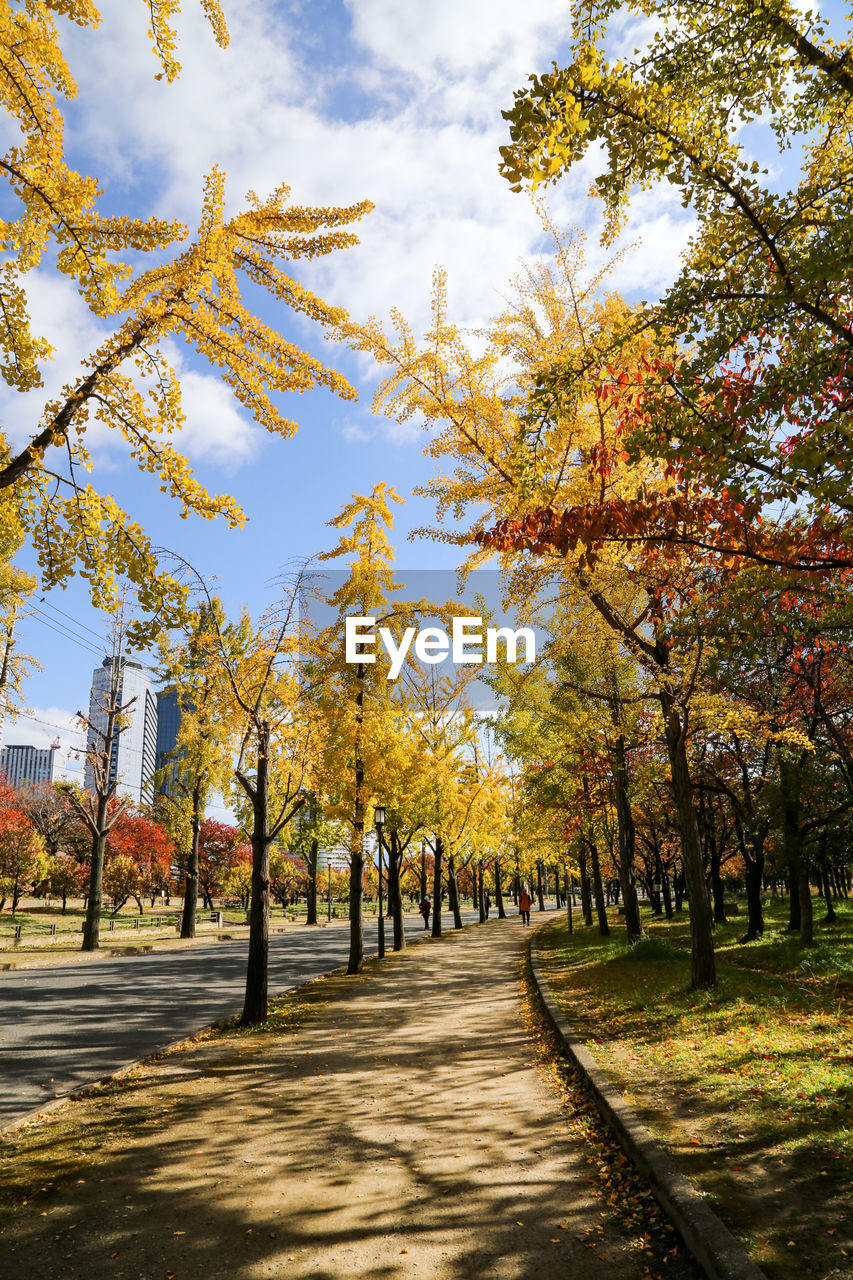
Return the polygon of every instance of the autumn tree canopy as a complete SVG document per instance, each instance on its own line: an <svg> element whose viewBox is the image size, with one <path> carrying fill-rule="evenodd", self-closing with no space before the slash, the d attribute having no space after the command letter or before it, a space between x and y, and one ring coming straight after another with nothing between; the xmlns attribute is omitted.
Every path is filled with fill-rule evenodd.
<svg viewBox="0 0 853 1280"><path fill-rule="evenodd" d="M78 566L88 576L96 604L115 606L115 576L124 575L135 583L146 614L181 603L181 591L158 566L148 536L112 496L84 478L93 460L85 440L90 423L98 421L125 439L132 461L175 501L182 516L221 517L234 528L245 516L231 496L210 494L196 478L178 443L184 419L179 379L164 350L165 339L180 339L218 372L238 401L266 431L287 438L297 427L275 404L276 395L321 385L348 399L357 394L345 378L271 329L243 297L259 289L277 303L329 331L344 315L299 284L288 265L352 245L356 238L346 228L370 210L367 201L347 208L311 208L289 204L289 189L281 184L267 197L250 192L242 212L227 212L224 173L214 168L206 178L197 234L173 219L101 213L99 181L74 171L66 161L64 109L77 90L62 51L61 22L71 21L95 34L99 15L91 0L31 0L23 8L6 5L0 11L0 100L21 134L0 161L15 212L0 228L4 260L0 273L0 376L19 393L39 387L51 347L31 324L26 289L28 274L52 261L52 270L74 283L89 310L103 325L103 340L93 352L80 351L81 370L42 410L23 445L5 445L0 456L0 490L13 489L47 587L63 582ZM172 20L179 6L170 0L150 4L152 41L167 81L179 73ZM226 43L224 20L217 0L202 1L218 42ZM153 265L140 270L133 264L138 255L148 255ZM135 624L135 639L146 635L146 624Z"/></svg>
<svg viewBox="0 0 853 1280"><path fill-rule="evenodd" d="M593 186L604 206L607 239L617 235L634 192L662 181L673 185L699 220L679 274L660 302L640 309L626 331L652 326L660 336L675 335L683 357L677 364L663 358L645 382L625 434L628 453L663 455L690 486L708 485L717 498L748 510L742 529L723 528L709 543L759 554L769 551L755 525L764 507L771 504L776 526L788 508L775 558L807 568L852 561L843 522L851 510L849 490L851 401L850 362L853 345L848 267L853 230L849 193L853 166L848 123L853 89L849 40L833 32L824 17L789 0L740 0L693 5L685 0L585 0L576 9L569 60L520 89L509 112L510 143L502 148L502 171L514 187L555 182L600 145L606 161ZM559 358L543 375L530 414L553 419L572 392L578 369ZM758 127L766 127L778 149L804 151L799 183L780 192L771 171L755 158ZM639 28L644 46L618 62L609 55L617 12L622 23L626 10L650 23ZM657 536L680 536L658 507L639 511ZM743 533L751 525L755 540L750 550ZM612 363L617 365L621 336L616 334Z"/></svg>

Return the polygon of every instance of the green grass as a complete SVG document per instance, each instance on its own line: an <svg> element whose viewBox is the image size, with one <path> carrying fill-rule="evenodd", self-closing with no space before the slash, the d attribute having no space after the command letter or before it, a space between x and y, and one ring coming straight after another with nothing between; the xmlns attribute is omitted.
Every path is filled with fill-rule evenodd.
<svg viewBox="0 0 853 1280"><path fill-rule="evenodd" d="M561 920L541 932L540 953L554 995L600 1062L692 1177L723 1207L729 1224L751 1243L759 1263L773 1276L827 1275L832 1260L853 1264L853 1229L842 1245L848 1183L853 1173L853 909L842 903L836 925L818 923L823 906L816 901L816 947L804 950L786 932L787 904L770 903L764 939L744 945L744 916L716 929L718 984L712 991L689 991L689 918L668 922L644 918L647 937L628 948L614 912L611 937L601 940L595 928L567 933ZM786 1263L790 1251L806 1238L814 1256L808 1267Z"/></svg>

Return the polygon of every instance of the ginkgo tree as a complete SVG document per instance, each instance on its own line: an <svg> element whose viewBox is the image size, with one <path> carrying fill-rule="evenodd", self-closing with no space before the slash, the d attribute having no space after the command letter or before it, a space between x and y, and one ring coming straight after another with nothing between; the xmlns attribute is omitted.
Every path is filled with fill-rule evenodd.
<svg viewBox="0 0 853 1280"><path fill-rule="evenodd" d="M602 165L592 187L604 206L606 239L615 237L638 190L669 183L698 220L678 273L661 300L638 309L612 346L649 324L673 334L681 346L681 361L660 361L637 389L640 402L624 437L631 456L664 455L682 479L678 500L695 503L697 488L707 492L705 528L687 531L668 503L635 496L625 509L600 512L602 532L630 519L637 537L683 541L686 535L718 552L810 569L853 562L849 538L852 332L849 263L853 233L850 196L853 164L849 119L853 94L850 33L818 9L789 0L581 0L574 8L567 59L517 91L508 111L510 140L502 149L502 171L514 188L542 186L574 172L590 158ZM552 419L574 388L575 364L559 355L539 378L534 411ZM779 188L776 163L801 164L796 185ZM627 30L638 46L617 58Z"/></svg>
<svg viewBox="0 0 853 1280"><path fill-rule="evenodd" d="M391 369L375 400L377 410L402 418L420 415L429 430L428 455L453 460L453 469L433 476L423 491L435 501L440 524L428 533L445 542L472 544L469 568L497 550L502 557L508 604L532 608L543 593L556 594L570 613L581 602L595 610L622 652L641 666L664 727L691 906L691 974L695 986L715 983L714 947L688 763L689 705L702 663L702 647L689 627L674 624L692 608L697 585L692 564L673 550L654 565L634 555L630 530L619 544L592 552L573 526L563 527L558 513L609 497L637 497L648 483L665 483L664 468L653 459L626 466L619 432L622 403L640 372L658 358L659 344L654 333L643 332L619 347L626 378L614 377L606 366L612 335L623 331L629 311L620 298L603 290L603 274L584 273L580 239L555 235L554 261L532 267L517 280L510 304L472 339L448 318L445 277L437 275L431 329L420 343L402 318L394 316L398 334L390 339L376 321L350 331L351 340ZM558 357L575 369L574 383L558 420L542 426L526 417L536 380ZM444 520L471 517L464 532Z"/></svg>
<svg viewBox="0 0 853 1280"><path fill-rule="evenodd" d="M216 735L232 772L236 804L246 806L244 829L251 833L251 864L247 977L241 1023L248 1026L267 1020L271 848L318 787L317 769L325 733L302 666L303 639L298 608L304 570L280 581L280 596L256 622L245 611L238 624L230 626L203 581L196 574L201 602L190 622L191 642L177 644L170 650L173 676L181 683L180 656L183 652L196 674L210 666L214 671Z"/></svg>
<svg viewBox="0 0 853 1280"><path fill-rule="evenodd" d="M0 101L22 135L0 160L14 210L0 230L4 260L0 273L0 374L10 388L24 394L38 387L52 348L31 324L26 288L28 273L47 270L48 254L54 254L53 271L73 283L104 333L95 351L79 353L81 368L43 408L23 445L0 450L0 490L13 489L25 528L36 551L44 585L62 583L79 566L86 575L96 604L115 607L117 574L135 582L144 614L135 622L131 641L150 637L158 609L183 607L183 591L159 565L148 536L111 495L85 480L93 459L86 442L93 421L125 440L131 460L175 502L181 516L221 517L233 528L245 517L233 497L207 493L178 446L184 419L180 383L167 348L181 340L219 373L238 401L266 431L287 438L296 428L275 403L279 393L304 391L318 385L350 399L356 394L345 378L269 327L243 298L247 286L329 333L345 316L303 287L285 265L336 251L356 242L346 227L370 210L368 201L346 208L312 208L289 204L289 189L281 184L268 197L250 193L242 212L226 211L225 175L215 167L206 178L197 235L175 220L99 212L99 182L74 171L66 162L63 109L77 90L61 48L60 23L70 21L94 34L100 15L91 0L29 0L24 6L0 5ZM173 0L152 0L150 34L167 81L178 74L172 21L179 7ZM225 21L216 0L202 2L219 43L226 43ZM147 270L134 265L142 254L155 260Z"/></svg>
<svg viewBox="0 0 853 1280"><path fill-rule="evenodd" d="M245 620L229 626L218 598L203 600L183 633L178 638L164 632L159 645L162 678L177 701L180 716L175 748L162 767L159 812L179 846L185 880L180 936L187 938L195 936L199 881L200 837L206 810L213 794L227 791L232 764L229 752L229 735L222 709L228 699L227 674L222 662L210 660L212 651L218 654L220 637L226 652L235 660L248 641L248 627ZM211 610L216 612L216 624L211 617Z"/></svg>
<svg viewBox="0 0 853 1280"><path fill-rule="evenodd" d="M370 617L397 633L412 615L415 604L394 599L401 588L393 574L393 548L387 535L394 525L390 504L403 502L393 487L381 482L367 495L355 495L329 523L342 532L336 546L318 557L321 561L348 560L345 578L325 599L325 610L332 616L328 624L317 629L311 643L310 677L316 686L327 734L321 772L324 782L323 807L327 814L348 824L350 875L350 945L348 973L360 972L364 956L363 893L365 870L365 835L372 827L371 802L392 803L392 779L406 764L392 704L387 655L372 653L348 662L344 640L347 617Z"/></svg>

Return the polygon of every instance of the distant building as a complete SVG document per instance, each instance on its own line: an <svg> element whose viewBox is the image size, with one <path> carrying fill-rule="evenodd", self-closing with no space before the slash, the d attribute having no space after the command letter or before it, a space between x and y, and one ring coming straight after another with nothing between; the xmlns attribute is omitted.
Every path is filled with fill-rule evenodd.
<svg viewBox="0 0 853 1280"><path fill-rule="evenodd" d="M136 803L151 805L154 798L153 780L157 761L157 701L151 680L140 662L129 658L106 658L93 674L90 698L89 720L94 729L106 732L109 700L115 671L114 664L119 662L117 701L120 707L128 706L126 713L130 723L114 738L109 776L119 795L130 797ZM91 762L87 759L85 774L85 787L94 790L95 780ZM98 735L90 727L86 751L90 754L98 748Z"/></svg>
<svg viewBox="0 0 853 1280"><path fill-rule="evenodd" d="M58 747L38 748L28 745L9 745L0 750L0 772L5 778L9 785L16 789L55 781L60 767L57 761Z"/></svg>
<svg viewBox="0 0 853 1280"><path fill-rule="evenodd" d="M158 794L170 795L174 787L177 770L175 758L170 759L176 748L181 719L181 712L176 689L167 689L157 693L157 722L156 767L158 773L167 768L168 772L160 776L157 785Z"/></svg>

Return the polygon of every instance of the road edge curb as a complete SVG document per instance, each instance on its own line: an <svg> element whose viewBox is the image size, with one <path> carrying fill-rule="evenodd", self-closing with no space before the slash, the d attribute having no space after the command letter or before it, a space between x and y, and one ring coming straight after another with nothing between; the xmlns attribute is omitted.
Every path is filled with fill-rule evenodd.
<svg viewBox="0 0 853 1280"><path fill-rule="evenodd" d="M534 934L529 941L529 955L534 983L552 1022L570 1058L577 1067L599 1110L622 1148L649 1183L651 1191L709 1280L767 1280L745 1250L670 1158L603 1073L594 1057L569 1026L553 997L538 963L537 938Z"/></svg>

